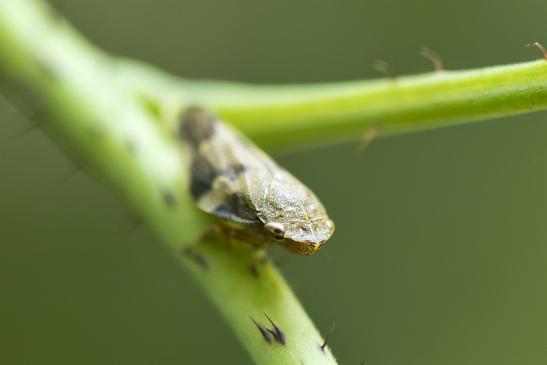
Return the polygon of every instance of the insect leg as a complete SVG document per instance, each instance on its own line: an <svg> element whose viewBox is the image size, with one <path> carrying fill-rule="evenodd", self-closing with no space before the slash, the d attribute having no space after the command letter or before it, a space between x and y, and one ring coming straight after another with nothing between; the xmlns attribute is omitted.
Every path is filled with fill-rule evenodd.
<svg viewBox="0 0 547 365"><path fill-rule="evenodd" d="M220 224L213 224L208 227L205 230L200 236L193 244L187 245L182 249L182 254L193 261L204 270L209 270L209 264L205 257L198 251L200 251L199 247L206 242L210 241L215 240L220 236L222 236Z"/></svg>

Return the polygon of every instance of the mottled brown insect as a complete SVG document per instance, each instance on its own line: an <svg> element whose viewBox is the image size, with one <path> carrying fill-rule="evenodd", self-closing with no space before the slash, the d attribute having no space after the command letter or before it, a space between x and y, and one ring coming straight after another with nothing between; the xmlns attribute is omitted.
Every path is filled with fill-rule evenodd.
<svg viewBox="0 0 547 365"><path fill-rule="evenodd" d="M297 254L308 255L317 251L334 232L334 223L328 217L325 209L319 200L309 189L293 176L274 162L270 157L237 131L221 121L213 114L199 107L191 106L184 114L180 128L180 135L191 147L191 178L190 193L199 208L219 218L221 223L236 236L257 245L276 243Z"/></svg>

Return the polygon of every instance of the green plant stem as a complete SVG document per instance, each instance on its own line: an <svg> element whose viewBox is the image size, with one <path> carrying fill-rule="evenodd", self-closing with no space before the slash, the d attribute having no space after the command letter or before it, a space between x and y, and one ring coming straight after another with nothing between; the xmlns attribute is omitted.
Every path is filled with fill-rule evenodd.
<svg viewBox="0 0 547 365"><path fill-rule="evenodd" d="M128 199L134 207L159 234L184 267L188 268L225 317L257 364L336 364L329 350L324 353L318 347L322 338L286 283L270 263L260 265L258 279L248 272L252 256L247 246L237 246L233 249L218 243L204 243L190 255L182 253L184 248L196 241L210 221L196 209L187 194L186 153L175 137L177 118L189 103L197 103L215 110L263 146L278 148L322 143L360 137L368 127L379 125L384 133L398 133L415 129L439 127L467 120L474 120L537 110L547 107L547 63L543 61L468 71L435 73L400 78L395 82L385 80L349 82L317 85L255 86L221 82L198 82L179 79L137 62L114 58L93 47L62 19L39 0L0 0L0 80L6 82L7 91L33 103L49 120L46 129L60 138L61 145L71 147L82 156ZM287 345L266 343L252 322L251 317L268 326L264 313L268 314L284 332L287 338Z"/></svg>
<svg viewBox="0 0 547 365"><path fill-rule="evenodd" d="M290 148L356 139L362 136L368 128L379 127L381 134L392 134L434 128L539 110L547 108L547 61L541 60L511 65L490 67L472 70L432 72L420 75L400 77L396 81L386 80L357 81L304 85L249 85L227 82L191 82L184 80L173 81L172 77L137 63L128 63L123 78L137 90L154 90L154 95L163 95L164 100L190 100L207 105L247 134L262 146L277 149Z"/></svg>
<svg viewBox="0 0 547 365"><path fill-rule="evenodd" d="M10 93L29 100L48 121L44 128L58 138L63 146L69 146L85 158L130 201L135 209L161 236L180 263L190 271L225 318L257 364L309 364L330 365L337 364L329 349L324 352L318 348L322 338L288 285L273 265L269 262L257 264L258 277L253 276L249 269L255 258L247 245L231 246L217 242L204 242L188 252L184 250L197 241L210 220L195 208L187 193L188 180L184 148L177 140L175 131L165 126L166 122L155 113L153 105L139 97L114 75L124 65L103 54L92 47L61 19L52 14L47 6L37 0L1 0L0 8L0 75ZM266 342L250 318L270 328L265 312L285 334L286 344ZM177 115L183 108L183 102L174 106ZM181 358L181 364L192 360ZM216 331L208 327L205 331Z"/></svg>

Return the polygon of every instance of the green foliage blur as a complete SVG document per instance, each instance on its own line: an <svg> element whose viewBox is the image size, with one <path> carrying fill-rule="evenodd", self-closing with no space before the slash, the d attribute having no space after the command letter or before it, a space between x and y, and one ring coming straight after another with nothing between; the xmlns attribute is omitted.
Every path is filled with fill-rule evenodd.
<svg viewBox="0 0 547 365"><path fill-rule="evenodd" d="M337 225L337 232L320 253L311 257L295 257L274 249L272 253L323 334L334 320L338 324L330 342L341 364L395 365L545 364L547 356L547 291L543 285L547 272L547 112L480 123L378 139L362 154L356 154L356 143L275 156L320 196ZM166 252L151 231L137 222L116 193L74 156L67 156L39 130L26 131L30 121L0 98L0 363L12 365L43 364L251 364L248 356L197 286ZM181 76L263 83L321 82L381 77L371 66L377 58L387 60L398 75L430 71L432 64L418 55L421 46L429 46L443 56L447 69L459 69L539 59L537 50L523 46L534 41L547 42L544 1L481 0L445 1L368 0L267 1L159 0L57 0L51 2L93 42L114 53L149 62Z"/></svg>

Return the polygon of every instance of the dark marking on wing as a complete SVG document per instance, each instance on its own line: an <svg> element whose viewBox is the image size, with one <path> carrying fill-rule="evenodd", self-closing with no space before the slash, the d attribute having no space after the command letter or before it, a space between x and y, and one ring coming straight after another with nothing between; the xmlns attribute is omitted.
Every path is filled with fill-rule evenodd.
<svg viewBox="0 0 547 365"><path fill-rule="evenodd" d="M236 164L234 164L231 168L236 174L240 174L245 172L248 170L246 166L244 164L240 163Z"/></svg>
<svg viewBox="0 0 547 365"><path fill-rule="evenodd" d="M225 171L220 174L225 175L232 181L234 181L238 179L240 174L245 173L246 170L247 172L247 169L243 164L239 163L240 164L235 164L228 167Z"/></svg>
<svg viewBox="0 0 547 365"><path fill-rule="evenodd" d="M191 106L186 111L182 117L182 124L181 122L179 133L181 137L192 145L195 150L198 146L203 142L209 139L214 135L215 117L214 115L196 106Z"/></svg>
<svg viewBox="0 0 547 365"><path fill-rule="evenodd" d="M209 160L203 156L198 155L192 160L191 173L191 182L190 191L192 196L194 200L198 200L199 198L210 190L211 190L214 180L218 174L215 170L215 167L211 164Z"/></svg>
<svg viewBox="0 0 547 365"><path fill-rule="evenodd" d="M223 219L239 223L253 225L263 222L258 216L256 202L262 201L260 187L264 184L263 180L271 174L270 170L274 164L262 152L234 130L220 122L215 115L197 106L188 108L184 114L179 131L180 135L192 148L191 154L190 191L192 197L200 209Z"/></svg>
<svg viewBox="0 0 547 365"><path fill-rule="evenodd" d="M255 210L248 199L246 199L242 194L234 193L228 196L227 196L225 201L214 209L212 213L218 216L234 221L244 223L256 223L260 222L256 215Z"/></svg>

